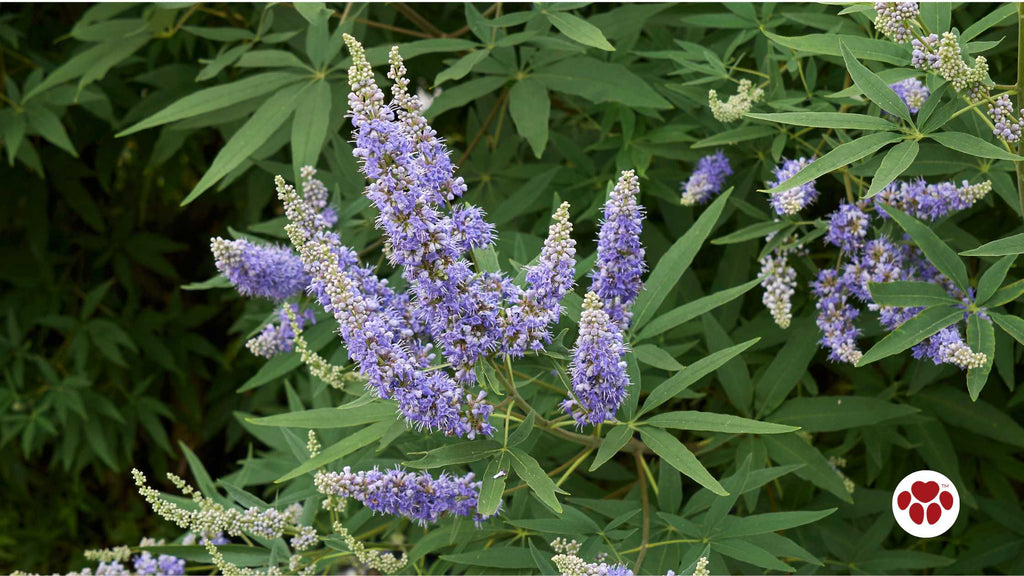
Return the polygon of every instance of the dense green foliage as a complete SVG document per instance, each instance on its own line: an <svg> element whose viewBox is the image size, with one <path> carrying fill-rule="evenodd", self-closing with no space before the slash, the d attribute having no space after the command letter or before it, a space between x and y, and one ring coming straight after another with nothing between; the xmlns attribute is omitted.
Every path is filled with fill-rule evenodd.
<svg viewBox="0 0 1024 576"><path fill-rule="evenodd" d="M403 550L418 573L552 573L550 541L559 536L579 539L586 559L603 552L640 573L691 572L699 557L709 557L711 572L932 573L1024 573L1024 393L1015 383L1024 335L1017 254L1023 251L1018 151L995 138L985 119L938 77L913 70L908 48L876 32L872 5L302 4L102 4L86 9L5 5L0 13L0 138L8 161L3 170L0 362L2 369L0 568L47 571L84 567L81 549L136 544L141 536L181 536L144 507L127 470L144 469L154 487L173 492L163 473L173 471L222 502L320 505L310 472L318 468L392 466L477 473L490 504L504 490L503 514L477 528L467 519L447 519L426 528L349 504L343 524L368 546ZM215 271L208 247L211 235L288 242L272 176L297 181L299 166L316 165L338 211L341 239L398 286L403 280L387 263L351 145L343 32L361 40L383 86L389 47L398 44L415 87L434 97L425 115L447 144L469 187L466 199L485 209L499 236L490 265L515 276L539 254L553 209L570 201L578 248L577 284L550 350L501 366L480 370L481 385L500 403L509 384L523 396L494 412L494 438L466 440L408 430L389 410L333 411L365 394L359 382L337 391L310 374L295 353L257 360L243 346L275 312L272 302L241 299ZM875 320L861 322L862 367L832 362L821 349L809 284L820 269L837 266L837 251L820 241L839 202L871 196L891 181L921 176L932 182L989 179L994 191L970 208L926 224L897 211L883 226L895 238L906 233L942 273L984 295L968 305L967 342L988 361L969 372L912 358L908 348L964 315L943 292L926 311L888 336ZM616 422L584 429L574 441L554 423L565 392L556 369L572 347L606 193L625 169L636 169L648 215L642 237L650 270L628 334L630 395ZM996 85L1018 98L1017 14L1013 5L935 3L921 9L931 31L959 30L966 55L984 54ZM905 474L926 467L951 477L964 501L958 523L940 539L916 540L897 528L889 508L893 489ZM790 257L799 277L789 327L779 328L760 300L758 260L785 242L804 247ZM816 178L820 199L797 217L776 218L765 193L782 158L818 157L790 186ZM679 190L699 158L720 148L732 161L731 189L706 206L682 206ZM765 91L751 115L722 123L709 110L708 89L731 95L738 79L750 79ZM931 103L913 118L887 85L917 74L932 90ZM323 314L306 336L311 348L340 366L347 356ZM920 285L871 286L876 301L900 306L932 304ZM235 555L257 566L289 560L282 540ZM316 429L325 451L311 460L305 446L307 430ZM352 560L320 566L335 572Z"/></svg>

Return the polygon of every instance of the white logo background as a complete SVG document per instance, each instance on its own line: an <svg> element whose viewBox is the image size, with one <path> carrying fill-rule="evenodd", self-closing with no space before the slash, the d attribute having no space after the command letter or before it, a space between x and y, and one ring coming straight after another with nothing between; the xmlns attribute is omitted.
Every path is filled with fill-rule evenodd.
<svg viewBox="0 0 1024 576"><path fill-rule="evenodd" d="M956 521L960 508L960 499L954 484L943 474L929 470L920 470L907 475L898 485L892 496L892 508L895 519L902 529L913 536L921 538L932 538L945 533ZM938 517L934 518L937 507Z"/></svg>

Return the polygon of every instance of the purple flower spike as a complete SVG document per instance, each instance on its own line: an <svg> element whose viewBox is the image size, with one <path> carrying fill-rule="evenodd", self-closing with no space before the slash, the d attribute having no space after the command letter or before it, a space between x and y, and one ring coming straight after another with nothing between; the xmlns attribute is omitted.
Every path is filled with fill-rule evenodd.
<svg viewBox="0 0 1024 576"><path fill-rule="evenodd" d="M622 328L628 327L632 315L629 309L643 285L641 277L646 267L644 260L645 251L640 240L644 210L637 202L639 183L634 171L623 171L604 208L604 218L599 233L597 258L592 276L591 290L595 292L607 306L607 314Z"/></svg>
<svg viewBox="0 0 1024 576"><path fill-rule="evenodd" d="M579 337L573 352L571 367L571 382L574 399L565 400L561 405L580 425L597 424L614 418L616 411L626 396L629 383L624 357L626 350L621 329L602 308L601 298L594 292L588 292L584 300L583 309L579 323Z"/></svg>
<svg viewBox="0 0 1024 576"><path fill-rule="evenodd" d="M243 296L263 297L279 301L300 293L309 283L309 276L304 273L301 261L290 249L274 245L260 245L241 239L231 241L221 238L212 238L211 244L216 266Z"/></svg>
<svg viewBox="0 0 1024 576"><path fill-rule="evenodd" d="M486 519L476 513L481 482L474 481L474 473L469 473L464 476L453 476L443 473L436 479L426 472L415 473L399 468L383 471L376 467L368 471L353 472L346 465L341 472L319 472L314 480L317 490L326 495L344 500L351 498L361 503L374 512L404 517L416 521L423 526L450 516L472 516L478 523Z"/></svg>

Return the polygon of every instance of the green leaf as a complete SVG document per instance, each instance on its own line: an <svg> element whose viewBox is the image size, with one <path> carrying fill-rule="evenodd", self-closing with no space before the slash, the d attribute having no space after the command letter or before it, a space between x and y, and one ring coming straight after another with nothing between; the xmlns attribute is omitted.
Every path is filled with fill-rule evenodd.
<svg viewBox="0 0 1024 576"><path fill-rule="evenodd" d="M685 234L671 246L652 271L645 285L645 290L640 293L633 307L633 327L640 328L651 318L687 269L712 230L725 206L732 191L732 187L718 197L700 216Z"/></svg>
<svg viewBox="0 0 1024 576"><path fill-rule="evenodd" d="M799 426L809 432L827 432L867 426L888 420L904 417L916 413L918 409L906 404L894 404L876 398L860 396L819 396L792 398L784 403L771 417L774 422Z"/></svg>
<svg viewBox="0 0 1024 576"><path fill-rule="evenodd" d="M765 30L764 35L777 44L796 50L820 56L843 56L839 42L845 45L854 56L861 59L879 61L898 66L905 66L910 56L910 52L906 45L898 45L887 39L876 39L859 36L836 34L813 34L796 37L784 37Z"/></svg>
<svg viewBox="0 0 1024 576"><path fill-rule="evenodd" d="M982 400L972 402L967 394L957 389L947 386L932 386L912 397L914 404L936 415L941 419L951 425L993 440L1020 448L1024 448L1024 430L1009 413Z"/></svg>
<svg viewBox="0 0 1024 576"><path fill-rule="evenodd" d="M32 129L46 140L76 158L78 154L58 116L50 109L44 106L35 106L25 109L28 127Z"/></svg>
<svg viewBox="0 0 1024 576"><path fill-rule="evenodd" d="M80 78L76 98L87 85L102 78L114 66L126 59L149 42L152 36L145 34L138 34L125 37L120 37L97 44L71 58L50 73L38 84L26 93L21 103L25 104L36 96L75 78Z"/></svg>
<svg viewBox="0 0 1024 576"><path fill-rule="evenodd" d="M565 490L559 489L534 458L519 448L514 447L509 450L512 466L518 476L526 482L537 496L539 500L556 513L562 513L562 507L557 498L556 493L566 494Z"/></svg>
<svg viewBox="0 0 1024 576"><path fill-rule="evenodd" d="M907 234L914 240L934 266L953 281L962 290L968 292L970 287L967 271L963 262L935 233L930 227L919 220L895 208L884 204L880 204L881 208L894 219Z"/></svg>
<svg viewBox="0 0 1024 576"><path fill-rule="evenodd" d="M321 150L331 122L332 92L330 84L323 79L313 83L311 88L304 90L297 103L291 133L292 160L295 177L298 179L302 166L317 166Z"/></svg>
<svg viewBox="0 0 1024 576"><path fill-rule="evenodd" d="M477 508L478 513L485 516L490 516L495 513L501 502L501 497L507 481L507 470L509 466L509 456L503 452L499 457L492 459L486 469L482 482Z"/></svg>
<svg viewBox="0 0 1024 576"><path fill-rule="evenodd" d="M545 12L545 16L554 27L570 38L582 44L606 51L615 51L614 47L609 43L600 29L586 21L568 12Z"/></svg>
<svg viewBox="0 0 1024 576"><path fill-rule="evenodd" d="M963 315L963 310L955 306L949 305L928 307L902 324L867 351L857 363L856 367L861 367L876 361L904 351L908 349L945 328L957 322Z"/></svg>
<svg viewBox="0 0 1024 576"><path fill-rule="evenodd" d="M969 369L967 375L967 386L972 401L976 401L985 385L993 366L995 354L995 334L991 320L982 320L977 314L973 314L968 318L967 333L967 343L973 351L984 353L987 358L984 366Z"/></svg>
<svg viewBox="0 0 1024 576"><path fill-rule="evenodd" d="M347 436L338 442L322 450L320 454L308 460L283 476L277 479L274 483L282 483L314 471L340 459L379 440L392 426L395 422L391 420L376 423L361 429Z"/></svg>
<svg viewBox="0 0 1024 576"><path fill-rule="evenodd" d="M479 49L470 52L459 59L454 63L440 72L436 77L433 84L436 86L450 80L457 80L461 79L470 73L475 66L487 58L490 53L490 49Z"/></svg>
<svg viewBox="0 0 1024 576"><path fill-rule="evenodd" d="M634 348L633 351L638 361L644 364L665 370L672 371L682 370L685 367L677 361L668 352L657 346L650 344L643 344Z"/></svg>
<svg viewBox="0 0 1024 576"><path fill-rule="evenodd" d="M713 239L710 243L714 245L728 245L747 241L751 240L764 238L773 232L777 232L793 224L786 221L770 222L759 222L720 237Z"/></svg>
<svg viewBox="0 0 1024 576"><path fill-rule="evenodd" d="M197 486L203 495L225 505L226 499L218 491L214 482L200 460L188 446L182 441L178 441L179 446L185 456Z"/></svg>
<svg viewBox="0 0 1024 576"><path fill-rule="evenodd" d="M868 286L872 299L877 304L885 306L912 307L955 304L959 301L950 297L944 288L937 284L927 282L895 281L882 283L870 282Z"/></svg>
<svg viewBox="0 0 1024 576"><path fill-rule="evenodd" d="M1015 4L1009 3L999 5L995 8L979 19L975 21L960 34L960 41L966 43L993 27L995 25L1014 16L1017 12Z"/></svg>
<svg viewBox="0 0 1024 576"><path fill-rule="evenodd" d="M842 55L848 71L855 84L862 90L867 97L882 109L901 118L909 123L913 122L906 104L883 80L858 61L858 60L840 38L839 44Z"/></svg>
<svg viewBox="0 0 1024 576"><path fill-rule="evenodd" d="M649 394L641 409L638 413L639 416L657 407L674 397L694 383L717 369L741 353L760 340L760 338L755 338L713 353L700 359L662 383Z"/></svg>
<svg viewBox="0 0 1024 576"><path fill-rule="evenodd" d="M504 86L508 79L500 76L486 76L476 78L447 89L438 96L423 114L430 120L451 109L463 107Z"/></svg>
<svg viewBox="0 0 1024 576"><path fill-rule="evenodd" d="M738 517L721 532L721 537L728 538L744 537L780 531L816 522L836 512L838 508L830 508L825 510L813 511L798 511L765 513L742 517Z"/></svg>
<svg viewBox="0 0 1024 576"><path fill-rule="evenodd" d="M253 40L255 36L252 31L243 28L227 27L212 27L190 26L182 26L182 30L203 38L220 42L233 42L245 40Z"/></svg>
<svg viewBox="0 0 1024 576"><path fill-rule="evenodd" d="M146 129L216 111L259 97L301 80L301 75L289 72L267 72L225 84L197 91L179 100L146 119L141 121L118 133L116 137L123 137Z"/></svg>
<svg viewBox="0 0 1024 576"><path fill-rule="evenodd" d="M869 189L863 198L870 198L880 192L908 169L916 158L921 147L916 140L905 140L891 148L886 154L872 179Z"/></svg>
<svg viewBox="0 0 1024 576"><path fill-rule="evenodd" d="M236 65L241 68L294 68L308 70L312 72L311 68L297 56L293 53L285 50L269 49L263 49L249 51L241 57Z"/></svg>
<svg viewBox="0 0 1024 576"><path fill-rule="evenodd" d="M889 121L879 117L847 112L785 112L781 113L746 113L746 117L778 123L819 128L848 129L894 131L899 130L898 126Z"/></svg>
<svg viewBox="0 0 1024 576"><path fill-rule="evenodd" d="M516 430L508 437L508 446L516 446L527 440L534 428L536 416L536 412L531 411L521 424L517 426Z"/></svg>
<svg viewBox="0 0 1024 576"><path fill-rule="evenodd" d="M528 548L509 546L498 546L461 553L441 555L441 559L452 563L505 569L521 569L534 568L534 560Z"/></svg>
<svg viewBox="0 0 1024 576"><path fill-rule="evenodd" d="M640 341L661 334L731 301L747 292L755 286L760 285L760 279L755 279L741 285L722 290L680 306L659 316L646 325L635 340Z"/></svg>
<svg viewBox="0 0 1024 576"><path fill-rule="evenodd" d="M976 136L960 132L951 132L927 133L928 137L948 148L971 156L1001 160L1020 161L1024 158L1008 151Z"/></svg>
<svg viewBox="0 0 1024 576"><path fill-rule="evenodd" d="M987 243L974 249L959 253L964 256L991 257L1001 256L1024 253L1024 233L1021 233Z"/></svg>
<svg viewBox="0 0 1024 576"><path fill-rule="evenodd" d="M838 146L817 160L808 165L788 180L767 191L774 194L802 185L867 156L875 152L886 145L902 139L902 135L889 132L875 132Z"/></svg>
<svg viewBox="0 0 1024 576"><path fill-rule="evenodd" d="M711 549L723 555L757 566L771 570L776 570L786 572L793 572L794 568L783 562L764 549L748 541L740 539L724 539L711 542Z"/></svg>
<svg viewBox="0 0 1024 576"><path fill-rule="evenodd" d="M978 306L985 306L987 302L994 296L1007 275L1008 271L1013 265L1017 257L1017 254L1012 254L1002 258L988 269L979 280L975 301Z"/></svg>
<svg viewBox="0 0 1024 576"><path fill-rule="evenodd" d="M311 85L301 86L289 86L279 91L266 100L221 149L206 172L185 199L181 202L182 206L189 204L230 172L239 166L261 147L293 113L307 89L311 89Z"/></svg>
<svg viewBox="0 0 1024 576"><path fill-rule="evenodd" d="M826 490L846 502L853 502L852 496L847 491L841 478L820 451L799 436L794 434L765 436L760 439L764 444L772 460L782 465L803 465L792 473Z"/></svg>
<svg viewBox="0 0 1024 576"><path fill-rule="evenodd" d="M715 134L692 144L690 148L695 149L728 145L733 145L737 143L756 139L777 134L779 133L778 129L770 126L758 125L750 125L724 131Z"/></svg>
<svg viewBox="0 0 1024 576"><path fill-rule="evenodd" d="M1024 345L1024 319L1017 316L1013 316L989 311L989 315L997 325L1021 344Z"/></svg>
<svg viewBox="0 0 1024 576"><path fill-rule="evenodd" d="M264 417L250 418L246 421L259 426L286 427L308 429L335 429L352 427L374 422L395 420L397 411L394 403L381 400L370 402L361 399L335 408L320 408L290 412Z"/></svg>
<svg viewBox="0 0 1024 576"><path fill-rule="evenodd" d="M1016 300L1024 294L1024 279L1011 283L998 289L995 293L985 304L988 307L997 307Z"/></svg>
<svg viewBox="0 0 1024 576"><path fill-rule="evenodd" d="M757 413L761 415L768 414L781 404L806 373L809 365L817 351L819 338L816 327L805 322L800 322L791 327L791 333L784 346L775 356L766 370L756 384L756 395L758 399L758 408Z"/></svg>
<svg viewBox="0 0 1024 576"><path fill-rule="evenodd" d="M479 441L462 442L439 447L428 452L420 459L404 461L404 465L410 468L427 469L442 467L457 464L472 463L480 460L492 453L501 449L501 445L497 442L492 440L477 440Z"/></svg>
<svg viewBox="0 0 1024 576"><path fill-rule="evenodd" d="M655 91L650 85L622 64L605 62L587 56L579 56L565 59L539 69L534 76L552 90L582 97L595 103L616 102L632 107L641 108L669 109L673 106Z"/></svg>
<svg viewBox="0 0 1024 576"><path fill-rule="evenodd" d="M732 434L776 434L792 432L800 428L796 426L792 426L754 420L731 415L706 412L690 411L679 411L655 415L643 423L662 428L718 432Z"/></svg>
<svg viewBox="0 0 1024 576"><path fill-rule="evenodd" d="M688 448L672 435L658 428L645 427L640 429L641 437L646 444L668 464L710 491L721 496L725 496L729 494L721 485L705 468Z"/></svg>
<svg viewBox="0 0 1024 576"><path fill-rule="evenodd" d="M590 471L596 470L602 465L618 453L628 442L632 437L633 429L626 425L620 425L613 428L607 433L600 446L593 462L590 467Z"/></svg>
<svg viewBox="0 0 1024 576"><path fill-rule="evenodd" d="M518 132L530 145L536 158L540 158L546 147L548 136L548 125L550 113L550 100L545 86L538 80L532 77L528 77L514 84L509 93L509 111Z"/></svg>

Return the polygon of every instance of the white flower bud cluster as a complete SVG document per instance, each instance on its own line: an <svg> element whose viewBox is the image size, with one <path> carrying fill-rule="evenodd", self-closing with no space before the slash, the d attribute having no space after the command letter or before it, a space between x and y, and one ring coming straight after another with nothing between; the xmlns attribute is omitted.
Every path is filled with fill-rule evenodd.
<svg viewBox="0 0 1024 576"><path fill-rule="evenodd" d="M758 87L754 87L751 81L747 79L739 80L739 86L736 94L731 95L726 102L719 101L716 90L710 90L708 95L710 108L715 119L725 123L735 122L750 110L753 104L764 98L764 90Z"/></svg>
<svg viewBox="0 0 1024 576"><path fill-rule="evenodd" d="M367 550L362 542L353 537L340 522L335 521L333 525L334 530L345 542L349 549L360 563L373 570L386 574L393 574L401 570L407 565L408 558L403 554L400 558L389 552L383 552L376 550Z"/></svg>
<svg viewBox="0 0 1024 576"><path fill-rule="evenodd" d="M788 251L778 250L767 255L760 260L761 268L760 276L762 280L761 285L764 290L762 301L771 314L774 321L779 327L784 329L788 328L792 319L791 298L795 291L797 274L795 269L788 264Z"/></svg>

